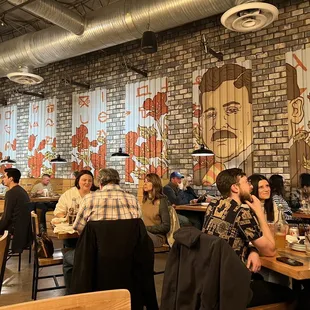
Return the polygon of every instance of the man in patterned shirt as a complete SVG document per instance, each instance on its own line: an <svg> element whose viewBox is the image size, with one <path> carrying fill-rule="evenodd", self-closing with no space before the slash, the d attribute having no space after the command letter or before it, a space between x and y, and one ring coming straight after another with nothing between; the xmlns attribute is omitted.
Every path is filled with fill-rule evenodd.
<svg viewBox="0 0 310 310"><path fill-rule="evenodd" d="M275 247L275 242L267 223L259 201L255 196L251 195L252 186L248 181L246 176L241 169L235 168L224 170L216 177L216 184L223 198L217 201L211 201L207 209L203 226L203 232L222 238L228 242L243 262L247 262L247 266L252 272L259 272L261 264L258 254L249 247L250 241L255 247L259 253L265 256L273 256L276 254ZM252 302L248 305L252 307L276 302L289 301L293 299L291 289L275 284L260 280L251 282L251 287L253 294Z"/></svg>
<svg viewBox="0 0 310 310"><path fill-rule="evenodd" d="M78 215L72 227L80 233L81 233L86 225L88 221L111 220L129 219L140 218L142 214L140 206L136 197L122 190L119 185L120 179L118 172L115 169L108 168L100 170L98 180L99 178L100 189L85 196L81 204L80 205ZM67 294L70 294L70 285L74 259L75 250L70 250L64 254L63 267L65 282L67 290Z"/></svg>

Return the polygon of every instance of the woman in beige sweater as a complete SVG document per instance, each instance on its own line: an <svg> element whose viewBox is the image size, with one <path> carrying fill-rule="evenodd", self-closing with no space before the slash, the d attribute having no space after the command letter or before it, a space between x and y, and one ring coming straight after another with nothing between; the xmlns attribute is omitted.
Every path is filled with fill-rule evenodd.
<svg viewBox="0 0 310 310"><path fill-rule="evenodd" d="M170 220L168 208L168 202L166 196L163 194L161 180L157 174L153 173L146 174L145 182L143 188L143 202L142 206L143 220L149 235L154 243L154 247L160 247L164 244L167 243L166 236L170 229Z"/></svg>

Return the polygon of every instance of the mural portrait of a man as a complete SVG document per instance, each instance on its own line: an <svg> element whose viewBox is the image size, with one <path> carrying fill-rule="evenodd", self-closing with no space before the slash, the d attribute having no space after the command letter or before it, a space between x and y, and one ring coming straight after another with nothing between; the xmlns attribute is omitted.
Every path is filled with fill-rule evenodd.
<svg viewBox="0 0 310 310"><path fill-rule="evenodd" d="M199 93L200 117L198 121L199 125L199 140L214 152L215 156L211 159L200 158L195 164L194 172L196 184L200 182L204 185L212 185L215 181L216 177L221 170L233 167L242 167L248 173L252 173L252 160L251 156L252 148L252 102L251 79L251 70L244 67L238 64L227 64L220 67L214 67L207 70L202 76L198 89Z"/></svg>
<svg viewBox="0 0 310 310"><path fill-rule="evenodd" d="M304 103L306 99L303 97L307 95L306 88L301 89L299 86L299 80L304 81L305 79L298 75L297 69L287 62L286 66L287 82L288 115L288 128L290 151L290 164L291 186L298 187L299 177L301 173L310 173L310 126L309 115L306 115ZM302 72L303 68L300 68L300 72Z"/></svg>

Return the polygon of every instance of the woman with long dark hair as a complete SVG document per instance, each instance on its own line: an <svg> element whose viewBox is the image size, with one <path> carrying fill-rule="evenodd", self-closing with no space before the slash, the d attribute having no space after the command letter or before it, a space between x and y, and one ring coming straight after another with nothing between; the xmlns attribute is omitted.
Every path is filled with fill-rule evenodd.
<svg viewBox="0 0 310 310"><path fill-rule="evenodd" d="M264 176L260 174L252 174L248 179L249 183L250 181L253 187L252 194L253 195L255 195L261 202L262 207L267 221L275 222L278 218L278 210L277 205L273 203L273 201L271 197L271 192L270 185L268 179Z"/></svg>
<svg viewBox="0 0 310 310"><path fill-rule="evenodd" d="M276 175L272 175L269 179L269 182L271 190L271 194L273 202L278 206L281 204L283 208L284 213L286 220L288 220L292 219L292 212L287 202L284 198L285 193L283 176L279 175L275 174Z"/></svg>
<svg viewBox="0 0 310 310"><path fill-rule="evenodd" d="M148 173L145 178L145 182L143 186L143 201L142 206L143 220L149 235L154 243L154 247L160 247L167 242L166 235L170 229L170 218L168 208L168 201L166 197L163 193L162 185L160 177L154 173Z"/></svg>

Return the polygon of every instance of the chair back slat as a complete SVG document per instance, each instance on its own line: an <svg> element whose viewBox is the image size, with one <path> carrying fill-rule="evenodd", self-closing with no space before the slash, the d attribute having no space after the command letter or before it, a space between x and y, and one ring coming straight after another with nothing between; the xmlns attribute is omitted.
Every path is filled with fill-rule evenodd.
<svg viewBox="0 0 310 310"><path fill-rule="evenodd" d="M40 300L1 307L1 310L23 310L42 309L46 309L69 310L67 309L76 310L80 309L87 310L100 310L104 309L123 310L131 310L130 294L128 290L122 289L118 290L113 290L79 294L65 296Z"/></svg>
<svg viewBox="0 0 310 310"><path fill-rule="evenodd" d="M4 233L0 238L0 279L0 295L1 293L2 283L3 281L6 264L9 246L10 240L10 235L8 231L4 231Z"/></svg>

